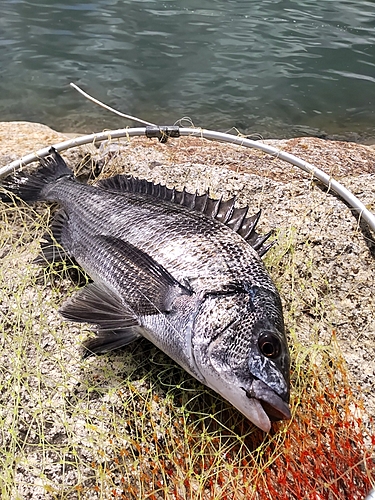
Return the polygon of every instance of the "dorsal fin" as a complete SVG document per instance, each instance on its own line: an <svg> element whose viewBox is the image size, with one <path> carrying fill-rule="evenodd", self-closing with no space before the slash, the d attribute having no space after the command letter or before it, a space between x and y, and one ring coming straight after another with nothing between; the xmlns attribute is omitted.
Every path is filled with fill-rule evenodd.
<svg viewBox="0 0 375 500"><path fill-rule="evenodd" d="M249 217L246 217L249 207L235 208L235 196L223 202L222 198L218 199L214 199L210 197L208 191L204 194L200 195L187 192L185 188L181 191L148 181L144 179L139 179L129 175L123 175L119 174L113 177L99 181L96 185L101 188L123 193L125 192L145 194L161 200L178 204L217 220L221 222L239 234L262 256L271 248L272 244L264 245L265 241L271 236L272 231L263 236L259 235L255 229L261 215L261 211Z"/></svg>

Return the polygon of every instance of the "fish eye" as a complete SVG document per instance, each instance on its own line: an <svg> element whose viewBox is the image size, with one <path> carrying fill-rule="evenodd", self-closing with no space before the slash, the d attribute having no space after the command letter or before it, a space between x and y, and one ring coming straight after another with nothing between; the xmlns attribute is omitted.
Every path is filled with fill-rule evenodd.
<svg viewBox="0 0 375 500"><path fill-rule="evenodd" d="M262 354L266 357L270 359L274 359L278 357L281 351L281 342L276 336L269 333L265 333L259 338L258 343L259 348Z"/></svg>

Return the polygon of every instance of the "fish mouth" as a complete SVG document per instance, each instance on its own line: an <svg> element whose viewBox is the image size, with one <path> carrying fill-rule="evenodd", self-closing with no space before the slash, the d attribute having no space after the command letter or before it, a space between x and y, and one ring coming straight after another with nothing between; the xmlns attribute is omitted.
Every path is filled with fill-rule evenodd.
<svg viewBox="0 0 375 500"><path fill-rule="evenodd" d="M287 420L291 418L291 414L289 404L272 389L266 384L259 379L253 381L250 392L244 389L248 398L257 400L271 421Z"/></svg>
<svg viewBox="0 0 375 500"><path fill-rule="evenodd" d="M213 389L228 401L242 413L252 423L265 432L271 431L271 421L290 419L291 415L288 403L271 388L265 383L258 379L256 379L249 383L246 388L238 384L226 383L221 379L214 377L209 371L205 373L205 384Z"/></svg>

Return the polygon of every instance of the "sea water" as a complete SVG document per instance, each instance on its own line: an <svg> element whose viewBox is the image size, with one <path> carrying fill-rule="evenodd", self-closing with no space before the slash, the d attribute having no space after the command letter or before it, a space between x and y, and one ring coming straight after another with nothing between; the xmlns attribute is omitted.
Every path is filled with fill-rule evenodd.
<svg viewBox="0 0 375 500"><path fill-rule="evenodd" d="M28 120L41 122L59 130L89 132L135 124L115 116L87 101L68 85L72 81L100 100L119 110L158 124L172 124L186 116L196 126L225 131L234 128L253 137L286 137L309 135L371 141L375 136L375 3L371 1L329 0L22 0L1 0L0 33L0 120Z"/></svg>

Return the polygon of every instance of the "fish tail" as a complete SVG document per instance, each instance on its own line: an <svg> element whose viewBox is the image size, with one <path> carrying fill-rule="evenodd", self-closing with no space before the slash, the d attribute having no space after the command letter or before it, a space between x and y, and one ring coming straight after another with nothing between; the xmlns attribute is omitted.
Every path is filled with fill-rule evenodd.
<svg viewBox="0 0 375 500"><path fill-rule="evenodd" d="M41 168L34 172L29 173L25 172L19 172L8 177L4 181L1 186L6 191L0 192L0 200L5 202L14 201L15 197L27 202L31 202L48 199L45 192L45 188L60 178L67 176L73 176L72 170L68 167L63 159L52 146L47 157L40 159Z"/></svg>

